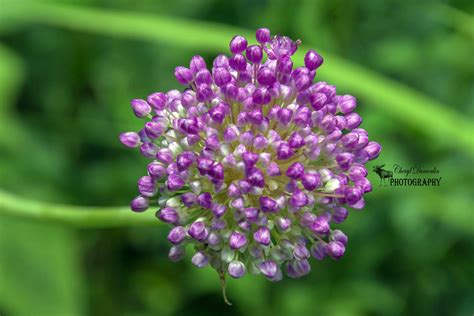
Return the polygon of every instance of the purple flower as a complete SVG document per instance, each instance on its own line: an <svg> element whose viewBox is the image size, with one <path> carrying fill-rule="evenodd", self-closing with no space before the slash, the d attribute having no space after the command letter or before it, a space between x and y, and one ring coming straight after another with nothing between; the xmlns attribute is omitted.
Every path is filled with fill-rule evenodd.
<svg viewBox="0 0 474 316"><path fill-rule="evenodd" d="M320 178L319 174L309 173L307 173L302 176L302 180L301 181L303 186L306 190L311 191L315 189L320 186Z"/></svg>
<svg viewBox="0 0 474 316"><path fill-rule="evenodd" d="M265 227L267 226L262 226L256 230L253 236L254 240L260 244L267 246L271 243L270 232L269 228Z"/></svg>
<svg viewBox="0 0 474 316"><path fill-rule="evenodd" d="M323 62L323 58L316 52L313 50L309 50L306 54L304 60L305 66L310 70L314 70L321 66Z"/></svg>
<svg viewBox="0 0 474 316"><path fill-rule="evenodd" d="M230 235L229 242L229 244L231 249L239 249L243 247L247 244L247 238L242 233L235 231Z"/></svg>
<svg viewBox="0 0 474 316"><path fill-rule="evenodd" d="M197 197L197 201L199 204L201 206L206 209L210 209L212 205L212 195L208 192L204 192Z"/></svg>
<svg viewBox="0 0 474 316"><path fill-rule="evenodd" d="M311 224L310 228L312 232L323 235L327 233L328 232L330 228L327 219L322 216L318 216L315 221Z"/></svg>
<svg viewBox="0 0 474 316"><path fill-rule="evenodd" d="M170 191L175 191L180 189L184 186L185 182L184 181L180 176L175 174L170 174L167 181L167 189Z"/></svg>
<svg viewBox="0 0 474 316"><path fill-rule="evenodd" d="M339 260L344 254L345 250L345 247L343 243L338 241L331 241L327 246L327 253L331 258L335 260Z"/></svg>
<svg viewBox="0 0 474 316"><path fill-rule="evenodd" d="M209 262L209 258L207 254L201 251L199 251L193 256L191 260L193 264L194 265L199 268L205 267Z"/></svg>
<svg viewBox="0 0 474 316"><path fill-rule="evenodd" d="M165 107L166 103L168 99L167 95L163 93L159 92L151 94L147 97L147 101L154 109L159 110L163 110Z"/></svg>
<svg viewBox="0 0 474 316"><path fill-rule="evenodd" d="M142 118L146 117L147 116L151 113L151 106L145 101L141 99L133 99L131 102L131 106L134 113L137 117Z"/></svg>
<svg viewBox="0 0 474 316"><path fill-rule="evenodd" d="M295 246L293 250L293 255L295 258L296 259L300 260L307 259L310 257L310 253L309 251L304 244L299 244Z"/></svg>
<svg viewBox="0 0 474 316"><path fill-rule="evenodd" d="M267 67L262 67L257 73L257 80L259 83L260 84L266 86L272 86L275 82L276 81L276 77L274 71Z"/></svg>
<svg viewBox="0 0 474 316"><path fill-rule="evenodd" d="M138 196L131 201L130 206L133 211L138 212L142 212L148 209L150 203L148 198L142 196Z"/></svg>
<svg viewBox="0 0 474 316"><path fill-rule="evenodd" d="M183 226L177 226L172 229L171 230L168 235L168 240L173 244L177 244L181 243L184 239L186 235L186 232Z"/></svg>
<svg viewBox="0 0 474 316"><path fill-rule="evenodd" d="M217 86L222 87L231 82L232 78L232 76L228 70L226 68L222 67L219 67L214 70L214 81Z"/></svg>
<svg viewBox="0 0 474 316"><path fill-rule="evenodd" d="M277 150L277 159L280 160L284 160L289 159L292 155L293 157L294 152L288 144L287 142L283 141L282 141L278 147Z"/></svg>
<svg viewBox="0 0 474 316"><path fill-rule="evenodd" d="M259 43L263 44L267 43L270 39L270 30L266 28L261 28L256 31L256 38Z"/></svg>
<svg viewBox="0 0 474 316"><path fill-rule="evenodd" d="M357 103L356 104L356 99L352 96L348 95L344 95L339 98L339 102L338 107L340 111L344 114L347 114L352 112L356 107Z"/></svg>
<svg viewBox="0 0 474 316"><path fill-rule="evenodd" d="M188 230L188 234L194 239L198 241L205 241L209 234L209 232L204 222L200 221L196 221L191 224Z"/></svg>
<svg viewBox="0 0 474 316"><path fill-rule="evenodd" d="M312 256L318 260L323 260L327 254L327 244L323 242L319 241L315 243L314 243L311 248L311 252Z"/></svg>
<svg viewBox="0 0 474 316"><path fill-rule="evenodd" d="M145 123L145 132L148 137L152 139L156 139L156 138L160 137L163 132L163 129L160 123L152 121Z"/></svg>
<svg viewBox="0 0 474 316"><path fill-rule="evenodd" d="M346 188L344 192L344 195L345 199L349 205L352 205L357 203L362 197L362 193L360 189L355 187L351 187L353 188Z"/></svg>
<svg viewBox="0 0 474 316"><path fill-rule="evenodd" d="M236 278L240 278L245 275L246 271L245 265L244 263L240 261L234 260L235 261L231 261L228 266L228 272L231 277Z"/></svg>
<svg viewBox="0 0 474 316"><path fill-rule="evenodd" d="M253 45L246 48L246 56L249 61L254 64L259 64L262 60L263 55L262 50L260 46Z"/></svg>
<svg viewBox="0 0 474 316"><path fill-rule="evenodd" d="M156 212L156 216L162 221L166 223L172 224L177 222L179 218L179 216L177 212L174 208L170 207L166 207Z"/></svg>
<svg viewBox="0 0 474 316"><path fill-rule="evenodd" d="M285 232L288 231L292 224L291 219L287 218L278 217L276 220L276 222L278 229L280 229L281 232Z"/></svg>
<svg viewBox="0 0 474 316"><path fill-rule="evenodd" d="M181 195L181 199L185 207L190 207L196 204L197 200L197 196L193 193L192 192L188 192Z"/></svg>
<svg viewBox="0 0 474 316"><path fill-rule="evenodd" d="M149 176L142 176L138 181L138 189L139 191L142 196L150 197L154 196L157 192L157 187L153 178Z"/></svg>
<svg viewBox="0 0 474 316"><path fill-rule="evenodd" d="M200 70L205 69L206 69L206 65L205 61L202 56L197 55L195 56L193 56L190 62L190 70L195 74L199 72Z"/></svg>
<svg viewBox="0 0 474 316"><path fill-rule="evenodd" d="M257 208L253 208L254 207L250 208L246 208L243 210L245 218L249 221L252 222L256 222L258 219L259 213L259 209Z"/></svg>
<svg viewBox="0 0 474 316"><path fill-rule="evenodd" d="M294 42L289 38L285 36L281 37L282 36L276 36L270 41L270 45L267 47L265 49L268 55L269 59L278 60L282 59L286 57L290 57L294 54L297 49L299 42Z"/></svg>
<svg viewBox="0 0 474 316"><path fill-rule="evenodd" d="M381 146L378 143L374 142L369 142L365 148L364 149L365 152L367 153L369 160L373 160L373 159L377 158L381 150Z"/></svg>
<svg viewBox="0 0 474 316"><path fill-rule="evenodd" d="M296 189L291 196L291 197L289 200L289 204L296 207L300 207L304 206L308 204L308 198L306 194L302 191L298 189Z"/></svg>
<svg viewBox="0 0 474 316"><path fill-rule="evenodd" d="M140 136L135 132L128 132L120 134L120 142L125 146L130 148L134 148L138 146L140 143Z"/></svg>
<svg viewBox="0 0 474 316"><path fill-rule="evenodd" d="M278 209L278 204L273 198L265 196L261 196L260 199L260 207L263 212L276 212Z"/></svg>
<svg viewBox="0 0 474 316"><path fill-rule="evenodd" d="M281 271L277 263L269 260L270 261L265 261L261 263L260 263L258 267L261 273L270 280L273 281L278 281L282 278Z"/></svg>
<svg viewBox="0 0 474 316"><path fill-rule="evenodd" d="M171 247L168 255L169 259L173 262L176 262L182 260L185 256L185 252L184 248L180 245L178 246L173 246Z"/></svg>
<svg viewBox="0 0 474 316"><path fill-rule="evenodd" d="M345 246L346 246L348 239L348 237L340 230L335 230L331 232L330 239L332 241L337 241L341 243Z"/></svg>
<svg viewBox="0 0 474 316"><path fill-rule="evenodd" d="M298 278L311 272L310 257L320 260L327 256L337 260L344 254L348 237L335 226L346 219L350 209L362 209L365 205L364 195L373 189L367 176L366 163L380 156L381 145L369 139L368 132L360 127L363 118L354 111L358 108L356 98L350 95L338 95L335 86L315 79L324 59L315 50L304 53L304 66L295 68L292 60L300 42L284 36L271 36L270 30L262 28L256 31L257 45L248 45L247 38L237 35L229 42L230 54L217 56L208 69L204 58L198 55L192 57L188 67L176 67L174 74L179 83L185 86L184 91L155 92L142 99L133 99L131 105L134 115L145 120L139 131L120 134L119 139L124 146L137 149L148 161L146 174L138 179L138 195L129 204L134 212L143 212L152 206L160 209L155 214L160 220L172 226L167 238L172 245L169 254L170 260L177 261L185 256L184 246L191 243L196 250L191 260L198 268L209 264L223 275L240 278L248 271L262 274L271 281L282 280L282 267L289 277Z"/></svg>
<svg viewBox="0 0 474 316"><path fill-rule="evenodd" d="M341 223L347 218L348 214L348 212L346 208L342 207L337 207L333 209L332 214L333 214L332 217L333 222L337 224Z"/></svg>
<svg viewBox="0 0 474 316"><path fill-rule="evenodd" d="M285 266L286 272L289 277L294 278L299 278L304 276L310 273L311 269L311 267L308 261L309 260L303 259L305 260L293 260L286 263Z"/></svg>
<svg viewBox="0 0 474 316"><path fill-rule="evenodd" d="M185 67L180 66L175 68L175 76L179 83L186 86L190 84L193 81L194 77L193 72L189 69Z"/></svg>
<svg viewBox="0 0 474 316"><path fill-rule="evenodd" d="M303 176L304 172L304 166L303 164L299 162L295 162L289 166L286 172L286 176L290 178L295 180L299 179Z"/></svg>
<svg viewBox="0 0 474 316"><path fill-rule="evenodd" d="M246 70L247 66L247 62L245 57L241 54L236 54L229 59L229 64L231 68L239 72L243 72Z"/></svg>
<svg viewBox="0 0 474 316"><path fill-rule="evenodd" d="M233 54L237 54L243 52L247 47L247 41L244 37L237 35L231 40L230 45L230 50Z"/></svg>

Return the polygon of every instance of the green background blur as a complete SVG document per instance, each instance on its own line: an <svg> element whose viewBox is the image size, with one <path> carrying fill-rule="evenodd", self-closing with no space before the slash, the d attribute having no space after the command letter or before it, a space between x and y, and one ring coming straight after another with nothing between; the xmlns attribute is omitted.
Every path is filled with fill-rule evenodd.
<svg viewBox="0 0 474 316"><path fill-rule="evenodd" d="M215 55L223 52L235 31L251 32L261 26L302 41L305 47L322 51L326 60L316 78L337 85L339 94L357 95L363 126L384 147L380 158L368 166L385 163L390 171L392 164L440 169L441 187L378 187L378 177L370 171L375 190L366 196L367 206L362 212L353 212L340 227L349 237L348 249L342 261L312 262L312 274L302 279L271 283L258 276L228 281L228 295L234 306L224 306L216 273L211 268L197 269L191 266L189 257L176 264L168 261L167 227L159 224L150 227L84 228L2 214L2 194L0 198L0 316L47 315L332 315L472 315L474 311L474 244L473 185L474 43L473 2L468 0L446 2L426 1L220 1L216 0L132 1L122 0L46 1L27 2L0 0L0 190L14 194L14 203L21 206L26 199L85 206L125 206L136 193L136 179L145 173L145 161L137 152L125 150L116 139L119 132L138 129L142 123L133 117L128 103L131 98L144 98L148 93L180 87L173 77L174 67L187 63L192 55L202 54L210 64ZM145 216L154 217L151 209Z"/></svg>

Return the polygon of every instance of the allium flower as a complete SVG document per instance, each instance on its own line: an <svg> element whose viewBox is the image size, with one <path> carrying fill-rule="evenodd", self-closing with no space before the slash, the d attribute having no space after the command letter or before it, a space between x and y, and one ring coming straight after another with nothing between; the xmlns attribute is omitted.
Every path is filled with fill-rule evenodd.
<svg viewBox="0 0 474 316"><path fill-rule="evenodd" d="M175 76L185 89L153 93L146 100L134 99L131 104L136 117L148 119L141 131L120 134L120 141L129 148L138 148L143 155L152 160L147 167L147 174L138 180L139 196L131 200L132 211L141 212L154 207L158 219L173 226L167 238L172 245L169 256L173 262L185 257L184 246L192 243L195 253L191 261L199 268L209 264L218 271L223 285L225 274L237 279L247 274L261 274L271 281L282 280L282 269L292 278L302 277L310 272L309 256L321 260L327 256L339 261L345 251L347 236L339 230L330 227L344 221L348 214L347 207L361 210L364 206L364 194L372 190L364 164L380 155L381 146L369 140L367 131L359 127L362 119L355 111L357 100L351 95L336 95L336 87L325 82L313 82L317 71L324 59L312 49L306 53L303 67L294 68L291 58L300 44L286 37L276 36L271 38L269 29L258 29L256 37L259 44L250 46L243 36L235 36L230 43L231 56L219 55L209 70L202 56L192 57L189 67L176 67Z"/></svg>

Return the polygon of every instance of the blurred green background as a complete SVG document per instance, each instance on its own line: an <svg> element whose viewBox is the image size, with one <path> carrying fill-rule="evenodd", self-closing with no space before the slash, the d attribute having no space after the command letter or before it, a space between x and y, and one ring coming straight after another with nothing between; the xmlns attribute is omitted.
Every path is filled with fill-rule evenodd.
<svg viewBox="0 0 474 316"><path fill-rule="evenodd" d="M474 311L474 245L473 182L474 46L473 1L459 0L446 2L430 1L223 1L213 0L135 1L119 0L41 1L30 2L0 0L0 316L47 315L373 315L471 315ZM139 129L141 122L132 116L128 100L179 87L172 74L175 66L187 63L192 55L201 54L210 62L219 53L225 52L229 39L237 33L250 34L261 25L303 41L304 48L313 48L323 53L326 61L316 77L337 85L339 93L358 96L359 112L372 139L384 145L381 157L373 163L413 165L440 169L441 187L402 188L379 187L377 175L370 173L375 190L367 196L367 207L361 212L352 212L347 221L339 227L349 235L349 247L342 261L312 262L312 274L300 280L286 279L276 284L251 276L227 282L232 308L223 304L217 275L211 268L195 269L188 258L175 264L168 261L167 228L154 221L152 211L135 215L119 208L110 212L127 215L99 221L88 228L88 219L59 221L30 218L28 211L82 212L67 205L123 207L136 193L136 179L144 174L145 160L121 147L116 137L120 132ZM303 54L295 56L301 64Z"/></svg>

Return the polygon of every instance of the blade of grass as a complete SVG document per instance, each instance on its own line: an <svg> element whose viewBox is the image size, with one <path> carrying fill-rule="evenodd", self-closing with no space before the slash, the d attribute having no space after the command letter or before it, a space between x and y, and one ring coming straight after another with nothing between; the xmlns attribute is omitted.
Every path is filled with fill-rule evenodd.
<svg viewBox="0 0 474 316"><path fill-rule="evenodd" d="M254 37L251 31L214 23L188 20L179 18L92 8L60 4L48 3L40 4L26 1L19 3L10 3L3 15L16 21L20 20L26 23L37 23L79 31L83 31L119 37L152 41L189 48L197 49L196 54L207 51L218 52L226 52L229 39L236 34L241 34L249 38ZM325 58L325 65L319 73L319 78L330 81L344 91L355 94L371 101L370 103L386 113L387 119L394 119L413 128L424 132L446 147L455 148L474 156L473 138L474 128L473 124L448 106L434 100L406 86L379 74L326 52L320 51ZM304 45L296 55L296 64L302 65Z"/></svg>

